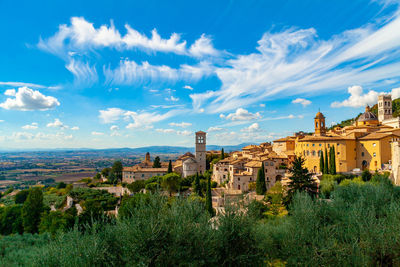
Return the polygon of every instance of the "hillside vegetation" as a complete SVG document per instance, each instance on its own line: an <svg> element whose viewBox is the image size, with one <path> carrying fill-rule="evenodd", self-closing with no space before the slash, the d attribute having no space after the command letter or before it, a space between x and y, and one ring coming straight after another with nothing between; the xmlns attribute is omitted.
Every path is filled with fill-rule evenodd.
<svg viewBox="0 0 400 267"><path fill-rule="evenodd" d="M205 210L203 202L198 197L180 198L169 197L156 194L138 194L125 200L123 215L116 219L100 219L86 226L59 233L52 237L48 234L7 236L0 238L0 266L285 266L400 266L400 223L400 188L392 185L386 177L375 174L370 181L361 177L351 178L338 175L324 177L323 191L329 194L329 200L325 200L326 194L314 199L304 192L296 194L289 208L289 216L273 212L273 207L268 208L261 202L252 202L248 205L241 204L227 207L226 213L213 218ZM265 197L272 203L283 196L277 197L279 190Z"/></svg>

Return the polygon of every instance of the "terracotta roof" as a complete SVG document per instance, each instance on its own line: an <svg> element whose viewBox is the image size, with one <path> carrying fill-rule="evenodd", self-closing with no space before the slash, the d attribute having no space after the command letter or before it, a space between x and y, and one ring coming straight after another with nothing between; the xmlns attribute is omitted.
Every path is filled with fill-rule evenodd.
<svg viewBox="0 0 400 267"><path fill-rule="evenodd" d="M206 134L206 132L202 131L197 131L196 134L200 133L201 134Z"/></svg>
<svg viewBox="0 0 400 267"><path fill-rule="evenodd" d="M358 138L361 140L372 140L381 139L386 137L395 136L400 136L399 134L387 133L378 133L374 132L374 133L369 134L363 137Z"/></svg>
<svg viewBox="0 0 400 267"><path fill-rule="evenodd" d="M262 166L262 162L260 161L251 161L245 164L246 167L260 168Z"/></svg>
<svg viewBox="0 0 400 267"><path fill-rule="evenodd" d="M247 150L259 147L256 145L249 145L244 147L243 146L242 150Z"/></svg>
<svg viewBox="0 0 400 267"><path fill-rule="evenodd" d="M323 114L320 112L318 112L315 117L315 119L321 119L325 118Z"/></svg>
<svg viewBox="0 0 400 267"><path fill-rule="evenodd" d="M282 137L284 138L280 138L273 141L274 142L284 142L292 139L289 137Z"/></svg>
<svg viewBox="0 0 400 267"><path fill-rule="evenodd" d="M327 141L340 140L344 140L353 139L351 138L340 136L306 136L303 138L298 140L298 142L318 141Z"/></svg>
<svg viewBox="0 0 400 267"><path fill-rule="evenodd" d="M167 172L168 170L168 168L140 168L140 169L136 171L138 172Z"/></svg>

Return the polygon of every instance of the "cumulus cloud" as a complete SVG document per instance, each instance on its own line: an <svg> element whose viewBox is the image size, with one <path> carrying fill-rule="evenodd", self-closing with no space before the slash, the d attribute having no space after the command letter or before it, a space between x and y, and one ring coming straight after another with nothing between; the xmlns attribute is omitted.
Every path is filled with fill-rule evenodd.
<svg viewBox="0 0 400 267"><path fill-rule="evenodd" d="M348 92L351 96L349 98L341 102L336 101L331 104L331 107L336 107L334 108L343 107L352 107L356 108L359 107L363 107L367 105L372 105L376 103L379 95L376 91L371 90L367 93L363 95L363 88L360 86L350 86L352 87L348 87Z"/></svg>
<svg viewBox="0 0 400 267"><path fill-rule="evenodd" d="M111 131L114 131L119 130L119 127L116 125L112 125L110 128Z"/></svg>
<svg viewBox="0 0 400 267"><path fill-rule="evenodd" d="M9 96L15 96L16 94L16 90L14 89L7 89L4 93L4 95Z"/></svg>
<svg viewBox="0 0 400 267"><path fill-rule="evenodd" d="M60 105L59 101L54 97L50 96L46 96L41 93L37 90L34 90L27 87L20 87L17 92L13 92L14 98L7 98L6 101L0 104L0 107L10 110L19 110L23 111L38 110L47 110L56 107ZM7 89L8 97L12 93Z"/></svg>
<svg viewBox="0 0 400 267"><path fill-rule="evenodd" d="M304 107L308 106L309 105L312 103L311 101L303 98L298 98L294 100L293 99L292 103L299 104L300 104Z"/></svg>
<svg viewBox="0 0 400 267"><path fill-rule="evenodd" d="M76 131L80 129L78 126L75 126L71 127L71 130Z"/></svg>
<svg viewBox="0 0 400 267"><path fill-rule="evenodd" d="M220 114L220 117L228 120L237 121L247 121L261 118L260 112L252 113L247 110L242 108L238 108L236 111L236 112L228 114L229 115Z"/></svg>
<svg viewBox="0 0 400 267"><path fill-rule="evenodd" d="M258 123L254 123L249 126L241 130L243 132L257 132L261 130Z"/></svg>
<svg viewBox="0 0 400 267"><path fill-rule="evenodd" d="M48 127L64 129L70 128L68 126L63 123L57 118L53 121L55 122L48 123L47 126Z"/></svg>
<svg viewBox="0 0 400 267"><path fill-rule="evenodd" d="M333 102L330 106L335 108L344 107L353 107L355 108L364 107L367 105L371 106L377 103L378 97L381 94L391 94L393 100L394 99L400 98L400 88L393 88L391 91L387 92L381 92L379 93L373 90L368 91L368 93L364 93L362 87L357 85L349 87L348 88L348 93L350 94L349 98L341 102L337 101Z"/></svg>
<svg viewBox="0 0 400 267"><path fill-rule="evenodd" d="M28 129L26 130L37 129L38 127L38 123L34 122L33 123L23 126L22 125L22 129Z"/></svg>
<svg viewBox="0 0 400 267"><path fill-rule="evenodd" d="M101 132L92 131L94 132L91 132L92 135L97 136L102 136L105 134Z"/></svg>
<svg viewBox="0 0 400 267"><path fill-rule="evenodd" d="M171 126L180 127L185 128L193 125L191 124L193 123L184 122L178 123L172 122L168 124Z"/></svg>
<svg viewBox="0 0 400 267"><path fill-rule="evenodd" d="M182 87L185 89L187 89L193 91L193 87L190 86L190 85L186 85Z"/></svg>

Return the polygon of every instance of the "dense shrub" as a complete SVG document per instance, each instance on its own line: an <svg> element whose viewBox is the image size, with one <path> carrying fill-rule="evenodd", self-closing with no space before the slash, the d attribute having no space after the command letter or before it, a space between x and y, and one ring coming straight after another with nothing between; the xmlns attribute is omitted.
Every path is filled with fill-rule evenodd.
<svg viewBox="0 0 400 267"><path fill-rule="evenodd" d="M260 230L266 237L263 244L269 261L280 259L284 261L289 265L314 266L391 266L400 264L400 249L398 245L400 241L400 226L398 222L400 218L400 206L399 199L393 187L385 184L380 184L376 186L369 184L361 185L353 183L346 186L339 186L331 195L332 201L314 200L304 194L298 194L295 198L291 208L292 216L287 217L278 224L265 224L260 226Z"/></svg>

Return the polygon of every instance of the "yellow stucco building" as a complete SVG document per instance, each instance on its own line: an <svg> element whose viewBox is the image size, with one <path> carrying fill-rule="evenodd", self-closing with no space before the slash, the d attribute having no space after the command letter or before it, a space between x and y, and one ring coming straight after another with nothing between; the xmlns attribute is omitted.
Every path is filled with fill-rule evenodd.
<svg viewBox="0 0 400 267"><path fill-rule="evenodd" d="M400 139L400 125L394 125L390 119L391 112L382 110L392 106L391 97L385 97L385 102L378 105L378 112L390 113L382 122L378 118L370 109L367 105L365 112L350 126L340 127L328 131L325 125L325 118L323 114L319 112L315 115L314 122L315 132L311 135L297 135L295 138L295 155L300 155L305 158L305 165L311 172L320 173L319 165L321 153L329 150L332 145L335 149L336 165L337 172L346 173L354 171L367 169L374 171L388 170L392 158L391 151L391 142ZM390 121L390 126L384 123Z"/></svg>

